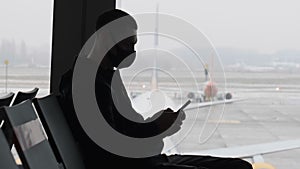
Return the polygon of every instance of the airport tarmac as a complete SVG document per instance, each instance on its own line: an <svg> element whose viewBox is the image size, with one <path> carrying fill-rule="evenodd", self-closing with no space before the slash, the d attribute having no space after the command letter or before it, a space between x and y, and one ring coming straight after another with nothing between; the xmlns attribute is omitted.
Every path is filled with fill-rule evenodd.
<svg viewBox="0 0 300 169"><path fill-rule="evenodd" d="M300 91L296 92L283 92L279 91L275 92L252 92L254 91L243 92L239 89L229 88L229 91L239 92L238 97L241 98L247 98L247 100L230 104L223 106L216 106L213 108L203 108L196 110L186 111L187 117L182 128L183 132L180 131L175 137L171 138L172 143L177 143L175 149L171 150L171 154L175 152L180 153L198 152L204 150L240 146L274 142L288 140L300 139ZM299 169L300 161L299 163L300 149L291 150L263 155L264 162L272 164L277 169ZM245 160L251 161L249 158ZM194 115L198 113L198 116ZM185 128L191 128L189 130Z"/></svg>
<svg viewBox="0 0 300 169"><path fill-rule="evenodd" d="M239 146L244 146L290 140L300 139L300 78L299 73L295 72L226 72L226 88L224 83L217 84L221 91L231 92L234 99L247 99L243 101L225 105L214 106L212 107L186 111L187 117L180 131L169 138L165 139L165 144L164 153L169 154L179 153L186 154L196 154L201 151L222 148L227 148ZM300 161L299 162L300 149L294 149L285 151L272 153L263 155L264 162L271 164L277 169L299 169ZM189 78L182 72L175 72L176 77L173 79L166 76L162 77L158 75L159 86L163 86L163 88L175 88L179 85L183 86L183 91L188 90L192 85L195 79ZM128 85L127 89L136 90L140 92L149 90L151 78L151 72L148 76L134 77L129 76L124 78ZM177 104L180 105L188 98L182 98L182 100L177 99ZM253 159L244 159L251 162ZM175 78L178 84L174 83ZM172 93L168 95L172 98ZM201 76L200 71L197 75ZM200 87L201 91L204 88Z"/></svg>

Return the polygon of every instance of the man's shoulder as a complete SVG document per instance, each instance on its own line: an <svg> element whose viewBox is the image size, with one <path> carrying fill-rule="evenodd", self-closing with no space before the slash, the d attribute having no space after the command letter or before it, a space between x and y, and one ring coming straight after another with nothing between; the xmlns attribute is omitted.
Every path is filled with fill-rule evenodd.
<svg viewBox="0 0 300 169"><path fill-rule="evenodd" d="M70 100L71 97L72 99L72 79L73 71L74 70L70 69L68 71L63 74L60 80L59 89L60 97L61 95L60 101L62 102L66 102Z"/></svg>

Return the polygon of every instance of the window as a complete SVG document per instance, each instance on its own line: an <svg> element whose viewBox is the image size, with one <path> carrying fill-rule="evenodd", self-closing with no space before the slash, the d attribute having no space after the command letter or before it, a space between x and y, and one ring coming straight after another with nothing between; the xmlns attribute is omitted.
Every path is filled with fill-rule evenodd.
<svg viewBox="0 0 300 169"><path fill-rule="evenodd" d="M219 58L225 74L226 83L216 83L216 86L226 93L231 93L232 99L247 99L240 102L226 105L223 114L222 106L215 106L208 108L202 108L197 111L185 111L188 117L183 125L189 126L193 125L192 129L185 133L179 132L172 140L184 137L176 146L178 153L198 152L210 149L248 145L298 139L300 129L299 120L300 82L300 42L299 23L300 7L299 2L291 0L285 1L261 1L257 0L247 1L230 0L222 1L204 1L194 0L190 1L170 0L158 0L154 1L138 0L117 0L117 8L122 9L135 16L144 13L155 13L159 8L159 13L168 14L182 19L194 26L207 36L216 49L217 53L211 60ZM164 36L159 35L159 43L157 49L164 56L171 53L175 53L176 57L165 57L165 59L157 60L157 65L166 65L161 68L173 72L174 77L167 79L168 75L162 71L158 71L158 90L169 96L178 105L178 99L193 99L194 104L202 105L204 100L201 95L207 84L201 86L201 82L205 83L205 68L207 68L210 76L214 75L218 81L218 71L212 70L214 61L198 65L198 69L192 68L197 76L195 78L184 74L184 70L172 60L176 58L187 59L191 54L170 38L166 40ZM139 105L134 104L144 102L136 101L143 92L151 92L151 72L136 74L138 69L129 68L128 70L124 70L122 75L134 106L138 109ZM300 153L297 149L284 152L271 153L263 156L266 162L270 163L277 168L296 168L300 165L297 159ZM148 49L155 46L155 34L150 37L138 36L137 59ZM181 87L182 91L170 92L164 88L171 88L175 86L172 78L181 80L186 83ZM153 67L153 61L149 61L150 54L146 60L134 63L133 67L142 69L146 65ZM187 81L195 80L200 81L199 91L184 92L192 89ZM194 59L186 62L193 67ZM155 21L151 21L152 25L155 31ZM270 153L275 148L270 144ZM162 107L169 106L166 101ZM148 108L149 110L154 103L152 102ZM141 64L139 68L136 64ZM196 112L200 114L195 116Z"/></svg>
<svg viewBox="0 0 300 169"><path fill-rule="evenodd" d="M44 96L49 94L50 78L50 63L52 31L53 0L48 0L44 1L34 0L21 1L17 0L8 1L2 2L0 8L0 20L1 24L0 37L0 78L1 76L0 85L0 91L1 95L10 92L27 91L31 90L35 87L39 88L38 96Z"/></svg>

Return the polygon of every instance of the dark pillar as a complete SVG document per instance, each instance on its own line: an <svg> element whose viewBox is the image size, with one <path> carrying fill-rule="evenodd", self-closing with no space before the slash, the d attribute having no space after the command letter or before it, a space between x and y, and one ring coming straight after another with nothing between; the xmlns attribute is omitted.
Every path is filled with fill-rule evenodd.
<svg viewBox="0 0 300 169"><path fill-rule="evenodd" d="M95 29L95 23L98 16L102 13L108 10L115 8L115 0L54 0L53 34L52 45L51 71L50 88L51 93L57 94L61 76L69 69L70 69L86 40L94 33Z"/></svg>

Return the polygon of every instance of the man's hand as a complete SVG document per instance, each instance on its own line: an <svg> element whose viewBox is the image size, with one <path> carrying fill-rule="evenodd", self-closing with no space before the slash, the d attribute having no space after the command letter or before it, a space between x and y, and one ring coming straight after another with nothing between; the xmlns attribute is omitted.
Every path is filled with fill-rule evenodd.
<svg viewBox="0 0 300 169"><path fill-rule="evenodd" d="M151 120L155 120L153 121L157 126L160 134L161 133L165 132L164 134L165 136L169 136L172 135L180 130L183 123L183 119L184 121L186 117L184 110L180 110L179 112L175 112L171 109L169 108L165 110L163 110L157 113L152 117L151 116Z"/></svg>
<svg viewBox="0 0 300 169"><path fill-rule="evenodd" d="M180 110L177 112L172 111L174 110L169 109L165 110L161 117L165 117L165 123L164 120L162 126L166 128L166 129L163 130L166 131L165 135L168 136L170 136L174 134L180 130L184 120L185 120L186 116L184 111L182 110Z"/></svg>

